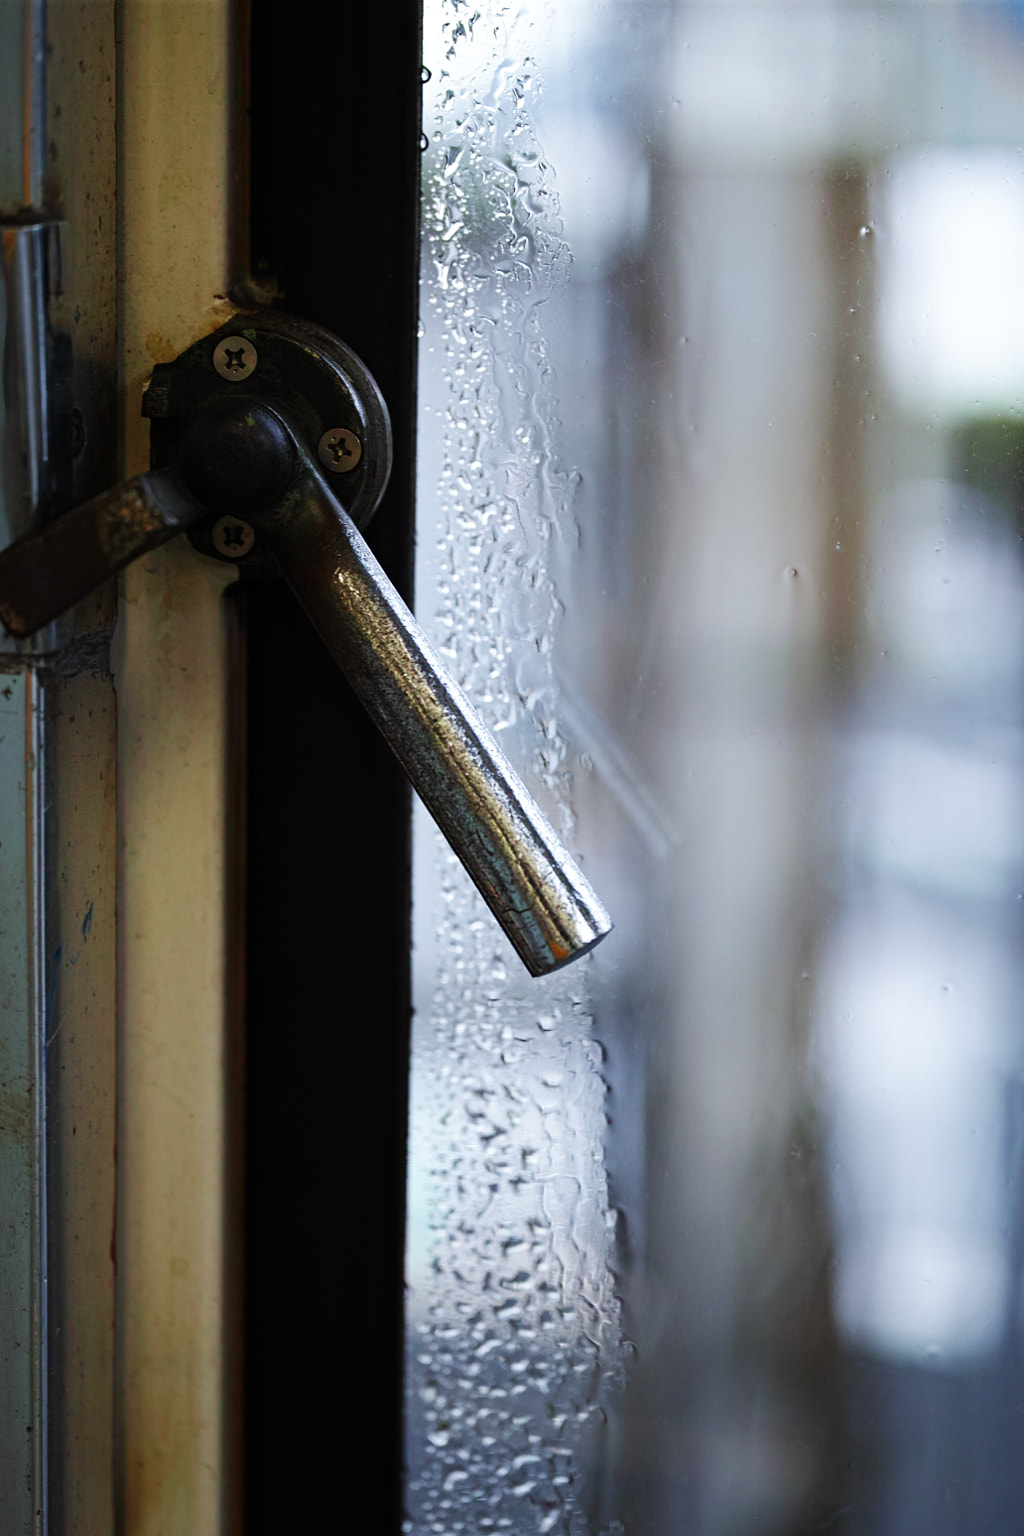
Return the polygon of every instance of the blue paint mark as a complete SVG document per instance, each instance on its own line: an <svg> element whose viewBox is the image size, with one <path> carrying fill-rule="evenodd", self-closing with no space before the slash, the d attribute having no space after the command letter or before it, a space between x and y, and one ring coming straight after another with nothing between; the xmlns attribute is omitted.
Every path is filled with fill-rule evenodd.
<svg viewBox="0 0 1024 1536"><path fill-rule="evenodd" d="M47 991L47 998L44 1017L44 1046L48 1048L61 1026L51 1029L55 1013L57 989L63 955L63 945L56 947L53 959L53 971ZM69 969L77 965L82 953L82 949L90 934L93 920L94 903L90 901L80 927L83 944L74 954L69 955L67 963Z"/></svg>
<svg viewBox="0 0 1024 1536"><path fill-rule="evenodd" d="M55 951L53 959L53 968L48 989L44 1017L44 1028L43 1033L44 1049L49 1046L55 1034L50 1031L55 1011L57 988L60 972L63 946L58 946Z"/></svg>

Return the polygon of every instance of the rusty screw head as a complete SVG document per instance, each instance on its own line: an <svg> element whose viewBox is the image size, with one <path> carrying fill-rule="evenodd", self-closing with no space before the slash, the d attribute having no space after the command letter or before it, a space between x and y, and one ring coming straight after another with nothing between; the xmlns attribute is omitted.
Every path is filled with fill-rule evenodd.
<svg viewBox="0 0 1024 1536"><path fill-rule="evenodd" d="M216 346L213 353L213 365L218 374L223 378L234 381L246 379L252 375L257 365L257 355L255 347L242 336L231 336L223 339Z"/></svg>
<svg viewBox="0 0 1024 1536"><path fill-rule="evenodd" d="M334 428L325 432L319 440L317 452L320 462L332 473L347 473L354 469L360 461L362 450L361 441L355 433L343 428Z"/></svg>
<svg viewBox="0 0 1024 1536"><path fill-rule="evenodd" d="M220 555L229 559L240 560L252 550L255 540L255 532L247 522L231 516L223 516L214 523L211 532L211 539L214 547Z"/></svg>

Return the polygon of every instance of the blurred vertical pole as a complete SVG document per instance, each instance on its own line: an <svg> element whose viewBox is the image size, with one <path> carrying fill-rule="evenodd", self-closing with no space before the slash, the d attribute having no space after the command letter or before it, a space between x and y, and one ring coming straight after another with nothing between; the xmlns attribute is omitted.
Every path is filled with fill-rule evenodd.
<svg viewBox="0 0 1024 1536"><path fill-rule="evenodd" d="M675 269L687 347L677 353L658 446L663 476L658 498L665 519L650 607L659 618L649 695L658 711L632 728L655 737L680 843L661 862L652 904L648 1090L646 1113L650 1205L645 1214L646 1305L628 1320L639 1354L624 1405L623 1487L627 1511L662 1536L684 1528L705 1535L744 1527L810 1532L835 1508L834 1365L829 1308L829 1236L806 1065L811 1003L808 951L816 922L815 864L824 830L810 812L822 768L819 730L823 700L821 587L829 534L825 479L832 433L830 344L835 297L818 176L786 164L768 170L738 150L721 166L674 144L652 221L662 233L659 259Z"/></svg>

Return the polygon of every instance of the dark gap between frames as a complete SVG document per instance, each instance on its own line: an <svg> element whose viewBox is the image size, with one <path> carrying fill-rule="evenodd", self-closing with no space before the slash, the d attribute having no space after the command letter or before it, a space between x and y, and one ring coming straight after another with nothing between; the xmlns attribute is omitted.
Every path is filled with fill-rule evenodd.
<svg viewBox="0 0 1024 1536"><path fill-rule="evenodd" d="M362 710L282 579L240 581L232 600L239 605L246 648L246 779L244 1529L247 1536L342 1529L357 1521L361 1536L396 1536L401 1524L404 1205L409 1027L409 790L390 752ZM282 307L328 327L363 357L380 384L393 418L396 462L390 487L367 536L403 595L411 597L421 51L419 4L349 5L253 0L251 11L251 252L257 281L276 281Z"/></svg>

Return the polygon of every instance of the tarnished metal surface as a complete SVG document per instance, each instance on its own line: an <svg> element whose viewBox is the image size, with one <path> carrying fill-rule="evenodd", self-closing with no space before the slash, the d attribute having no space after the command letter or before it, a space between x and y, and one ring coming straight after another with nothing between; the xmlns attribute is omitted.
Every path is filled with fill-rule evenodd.
<svg viewBox="0 0 1024 1536"><path fill-rule="evenodd" d="M45 1106L42 1088L45 1018L45 985L42 949L42 712L38 676L26 667L0 674L0 910L0 1332L0 1528L6 1536L41 1536L45 1529L46 1328L45 1323Z"/></svg>
<svg viewBox="0 0 1024 1536"><path fill-rule="evenodd" d="M308 457L295 486L270 512L253 518L323 638L532 975L546 974L591 949L612 927L609 916L469 702L453 680L358 531Z"/></svg>
<svg viewBox="0 0 1024 1536"><path fill-rule="evenodd" d="M0 6L0 209L6 215L40 204L43 189L45 141L44 103L45 95L45 23L44 0L5 0Z"/></svg>
<svg viewBox="0 0 1024 1536"><path fill-rule="evenodd" d="M181 523L177 520L168 522L153 493L148 476L141 476L123 485L114 495L99 498L90 504L95 510L96 541L113 570L180 530Z"/></svg>
<svg viewBox="0 0 1024 1536"><path fill-rule="evenodd" d="M67 244L67 226L52 221L0 225L0 537L0 548L38 529L71 505L73 446L71 395L71 344L64 295L63 267ZM0 634L0 652L50 653L70 636L70 621L36 634L30 646Z"/></svg>
<svg viewBox="0 0 1024 1536"><path fill-rule="evenodd" d="M70 607L134 558L160 546L204 512L177 488L169 472L157 471L138 476L86 503L53 524L14 543L0 554L0 619L11 634L20 637L29 635Z"/></svg>
<svg viewBox="0 0 1024 1536"><path fill-rule="evenodd" d="M70 389L70 341L62 313L62 245L67 243L66 227L55 221L0 227L0 241L5 299L1 342L3 354L3 415L0 425L0 502L3 512L5 542L30 530L69 505L72 453Z"/></svg>

